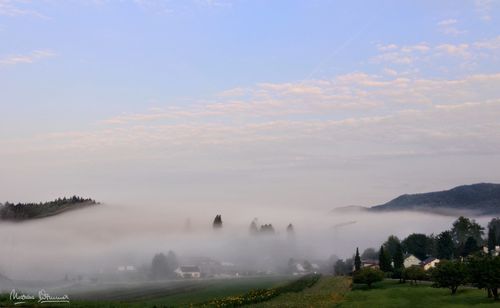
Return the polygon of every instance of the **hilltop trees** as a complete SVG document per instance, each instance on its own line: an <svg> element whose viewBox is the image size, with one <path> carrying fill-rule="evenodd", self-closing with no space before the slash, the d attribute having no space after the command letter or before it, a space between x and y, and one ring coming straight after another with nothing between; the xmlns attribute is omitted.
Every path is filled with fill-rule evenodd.
<svg viewBox="0 0 500 308"><path fill-rule="evenodd" d="M249 231L250 235L254 235L258 234L259 231L257 225L257 219L254 219L251 223L249 227Z"/></svg>
<svg viewBox="0 0 500 308"><path fill-rule="evenodd" d="M84 198L76 196L73 196L69 198L59 198L53 201L36 203L17 203L17 204L6 202L2 205L0 203L0 220L4 220L19 221L37 218L41 218L59 214L65 211L98 204L100 204L94 200L89 198Z"/></svg>
<svg viewBox="0 0 500 308"><path fill-rule="evenodd" d="M287 233L287 237L289 238L293 238L295 237L295 233L293 225L290 223L287 227L286 231Z"/></svg>
<svg viewBox="0 0 500 308"><path fill-rule="evenodd" d="M213 227L214 229L218 229L222 228L223 224L222 219L220 213L218 216L217 214L213 222Z"/></svg>
<svg viewBox="0 0 500 308"><path fill-rule="evenodd" d="M273 224L265 224L260 227L260 233L265 234L275 234L275 231L273 226L271 225Z"/></svg>

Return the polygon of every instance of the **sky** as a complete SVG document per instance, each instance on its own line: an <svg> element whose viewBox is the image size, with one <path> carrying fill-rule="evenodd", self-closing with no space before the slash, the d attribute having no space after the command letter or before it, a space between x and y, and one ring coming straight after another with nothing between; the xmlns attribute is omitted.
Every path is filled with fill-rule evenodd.
<svg viewBox="0 0 500 308"><path fill-rule="evenodd" d="M292 208L326 210L345 205L379 205L401 194L448 189L458 185L500 180L500 0L455 1L352 1L191 0L179 1L139 0L0 0L0 200L15 202L40 201L73 194L91 197L103 202L143 205L145 200L171 207L211 210L257 207L283 209Z"/></svg>

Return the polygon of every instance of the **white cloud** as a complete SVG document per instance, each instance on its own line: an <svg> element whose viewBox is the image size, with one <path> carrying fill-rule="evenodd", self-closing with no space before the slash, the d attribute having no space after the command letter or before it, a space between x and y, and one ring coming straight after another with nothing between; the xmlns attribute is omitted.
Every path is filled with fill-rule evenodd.
<svg viewBox="0 0 500 308"><path fill-rule="evenodd" d="M482 20L486 21L490 21L492 17L491 16L491 12L493 0L475 0L475 4L476 10Z"/></svg>
<svg viewBox="0 0 500 308"><path fill-rule="evenodd" d="M470 56L469 47L471 47L467 44L441 44L437 46L436 45L435 49L437 52L442 53L453 56L457 56L461 57L466 58Z"/></svg>
<svg viewBox="0 0 500 308"><path fill-rule="evenodd" d="M476 68L484 65L491 66L500 60L497 52L500 47L500 36L491 38L469 42L453 43L444 42L435 44L421 43L412 45L400 46L395 44L381 45L376 45L377 49L379 53L371 58L371 62L378 64L384 64L391 69L398 68L398 71L417 72L424 70L438 72L448 72L453 69L456 74L459 70L473 72ZM445 20L440 23L444 25L451 25L455 23L455 20ZM405 67L404 71L401 67Z"/></svg>
<svg viewBox="0 0 500 308"><path fill-rule="evenodd" d="M8 16L12 17L21 16L34 16L39 18L48 19L48 17L44 15L37 11L30 8L25 8L26 4L29 4L29 1L11 0L0 0L0 15Z"/></svg>
<svg viewBox="0 0 500 308"><path fill-rule="evenodd" d="M437 23L439 31L443 33L443 34L455 36L463 34L465 34L467 31L462 30L458 29L456 25L457 25L458 21L455 19L447 19L441 21Z"/></svg>
<svg viewBox="0 0 500 308"><path fill-rule="evenodd" d="M438 21L438 26L448 26L455 25L458 21L455 19L445 19L447 20L443 20L439 22Z"/></svg>
<svg viewBox="0 0 500 308"><path fill-rule="evenodd" d="M56 56L56 53L50 50L35 50L30 53L26 54L8 55L0 58L0 66L5 66L21 64L30 64L38 61L44 59Z"/></svg>

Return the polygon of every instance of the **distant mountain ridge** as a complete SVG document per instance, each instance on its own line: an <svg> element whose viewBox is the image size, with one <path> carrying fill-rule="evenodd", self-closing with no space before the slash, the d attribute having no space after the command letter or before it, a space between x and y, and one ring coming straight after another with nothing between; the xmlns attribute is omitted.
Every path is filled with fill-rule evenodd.
<svg viewBox="0 0 500 308"><path fill-rule="evenodd" d="M413 194L404 194L384 204L375 206L369 208L370 211L417 211L439 213L444 214L454 212L470 212L479 215L493 215L500 214L500 184L486 183L477 183L479 184L465 185L456 187L449 190L425 193Z"/></svg>

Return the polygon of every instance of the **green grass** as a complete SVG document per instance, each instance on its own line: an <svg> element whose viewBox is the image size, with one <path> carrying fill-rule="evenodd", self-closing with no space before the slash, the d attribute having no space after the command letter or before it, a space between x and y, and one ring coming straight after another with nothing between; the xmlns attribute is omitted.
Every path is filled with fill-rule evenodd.
<svg viewBox="0 0 500 308"><path fill-rule="evenodd" d="M460 287L456 295L452 296L448 289L442 289L432 288L429 283L416 285L402 284L392 280L388 280L374 284L373 288L369 289L362 285L355 285L351 290L351 279L344 277L323 276L315 285L300 292L284 293L268 301L248 306L249 307L338 307L342 308L405 307L432 307L478 307L500 307L500 303L487 298L484 290ZM134 288L127 290L116 290L112 293L120 298L125 294L129 295L127 300L91 301L72 300L71 305L54 305L53 307L82 307L99 308L124 307L128 308L149 307L188 307L192 304L204 303L215 298L219 298L244 294L253 289L263 289L286 285L293 277L261 277L259 278L246 278L227 280L188 281L165 285L165 291L158 291L158 285L153 287ZM2 295L0 299L0 307L9 305L7 301L8 296ZM27 307L52 307L47 305L32 305Z"/></svg>
<svg viewBox="0 0 500 308"><path fill-rule="evenodd" d="M279 296L269 301L251 306L252 307L332 307L344 300L346 293L348 293L350 289L350 279L328 276L324 276L314 285L310 288L298 293L287 293Z"/></svg>
<svg viewBox="0 0 500 308"><path fill-rule="evenodd" d="M500 303L487 298L485 291L471 288L459 288L458 294L451 296L449 289L439 289L431 287L430 283L414 285L407 284L400 284L396 281L388 280L374 285L371 290L362 285L355 285L351 290L351 282L350 278L325 276L316 285L299 293L292 293L281 295L267 302L254 305L250 307L313 307L368 308L381 307L385 308L398 307L424 308L445 307L500 307Z"/></svg>
<svg viewBox="0 0 500 308"><path fill-rule="evenodd" d="M455 296L450 295L450 290L446 289L433 288L428 284L409 285L409 283L401 284L396 281L388 280L376 284L370 289L355 286L352 291L347 293L343 302L336 306L345 308L352 307L360 308L367 307L385 307L389 308L394 307L426 307L478 307L500 307L500 303L487 298L485 291L471 288L460 288Z"/></svg>

